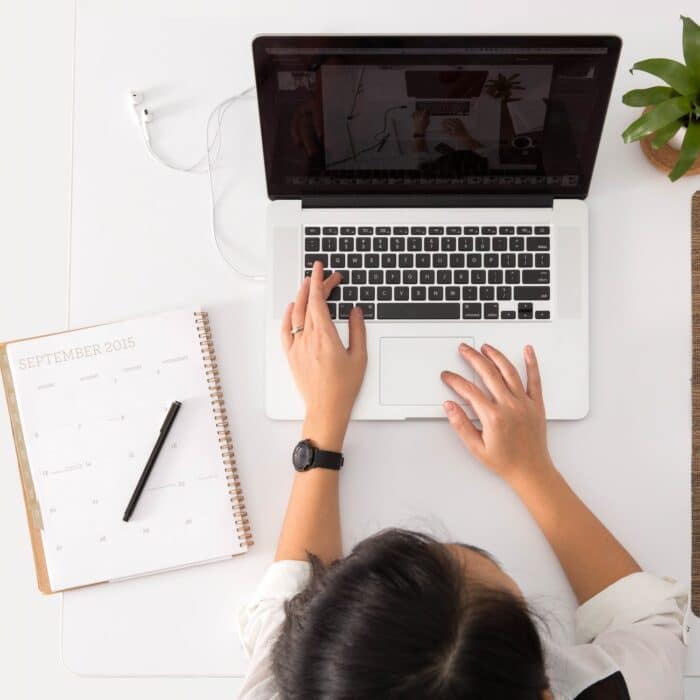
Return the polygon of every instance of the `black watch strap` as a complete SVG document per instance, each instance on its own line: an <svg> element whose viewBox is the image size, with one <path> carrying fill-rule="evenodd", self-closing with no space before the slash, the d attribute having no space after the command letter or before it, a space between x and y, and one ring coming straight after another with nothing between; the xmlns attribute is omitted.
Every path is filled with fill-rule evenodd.
<svg viewBox="0 0 700 700"><path fill-rule="evenodd" d="M321 450L316 448L314 454L314 458L311 467L317 467L338 470L342 467L344 460L342 453Z"/></svg>

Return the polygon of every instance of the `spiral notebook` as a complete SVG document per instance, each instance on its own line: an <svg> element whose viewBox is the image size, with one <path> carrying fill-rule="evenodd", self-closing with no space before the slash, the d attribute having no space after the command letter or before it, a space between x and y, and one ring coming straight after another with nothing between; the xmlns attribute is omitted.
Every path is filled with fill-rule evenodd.
<svg viewBox="0 0 700 700"><path fill-rule="evenodd" d="M33 550L39 590L49 593L222 559L245 552L252 543L219 374L208 314L200 309L189 309L12 342L0 346L0 367L12 425ZM183 403L131 520L124 523L121 517L159 432L165 414L174 399Z"/></svg>

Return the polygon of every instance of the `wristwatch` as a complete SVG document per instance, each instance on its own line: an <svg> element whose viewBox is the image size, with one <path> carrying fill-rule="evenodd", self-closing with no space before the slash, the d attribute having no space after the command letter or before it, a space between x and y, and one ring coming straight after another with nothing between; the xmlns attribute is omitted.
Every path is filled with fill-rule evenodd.
<svg viewBox="0 0 700 700"><path fill-rule="evenodd" d="M295 446L292 459L295 470L301 472L307 471L314 468L321 468L338 470L343 466L344 459L342 453L321 450L315 447L310 440L306 439L301 441Z"/></svg>

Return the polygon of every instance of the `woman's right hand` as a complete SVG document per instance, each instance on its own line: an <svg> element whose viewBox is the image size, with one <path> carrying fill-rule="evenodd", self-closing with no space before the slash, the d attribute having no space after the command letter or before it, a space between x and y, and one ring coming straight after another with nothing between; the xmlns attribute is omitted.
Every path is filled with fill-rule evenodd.
<svg viewBox="0 0 700 700"><path fill-rule="evenodd" d="M459 349L463 358L470 363L491 394L490 398L473 383L455 373L446 371L441 374L443 381L470 405L481 422L482 430L477 429L460 406L452 401L445 401L444 406L450 424L473 455L487 467L512 485L525 481L531 476L554 468L547 447L545 414L539 370L535 354L531 346L525 346L524 354L527 376L527 387L523 385L518 371L503 354L491 346L482 345L482 353L463 343Z"/></svg>

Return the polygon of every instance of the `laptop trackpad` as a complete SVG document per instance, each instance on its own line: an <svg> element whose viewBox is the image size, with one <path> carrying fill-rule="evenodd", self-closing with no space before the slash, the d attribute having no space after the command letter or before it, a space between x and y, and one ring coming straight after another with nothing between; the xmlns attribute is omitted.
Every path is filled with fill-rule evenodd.
<svg viewBox="0 0 700 700"><path fill-rule="evenodd" d="M475 379L470 365L461 358L458 348L461 341L474 346L474 337L455 336L453 337L381 337L380 342L380 403L384 405L441 405L443 401L449 399L464 403L441 381L440 374L443 370L449 370L460 374L471 381Z"/></svg>

